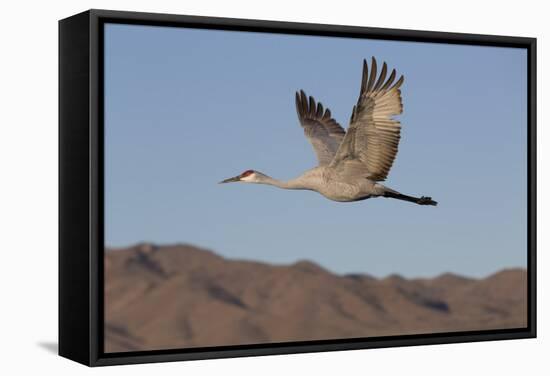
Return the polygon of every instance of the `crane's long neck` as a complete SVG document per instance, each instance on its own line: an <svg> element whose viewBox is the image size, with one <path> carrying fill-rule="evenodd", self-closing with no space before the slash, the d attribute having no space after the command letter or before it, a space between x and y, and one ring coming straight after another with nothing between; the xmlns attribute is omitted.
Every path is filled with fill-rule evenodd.
<svg viewBox="0 0 550 376"><path fill-rule="evenodd" d="M264 174L257 182L259 184L265 184L275 186L279 188L285 189L304 190L312 190L315 188L301 177L296 178L285 181L278 180Z"/></svg>

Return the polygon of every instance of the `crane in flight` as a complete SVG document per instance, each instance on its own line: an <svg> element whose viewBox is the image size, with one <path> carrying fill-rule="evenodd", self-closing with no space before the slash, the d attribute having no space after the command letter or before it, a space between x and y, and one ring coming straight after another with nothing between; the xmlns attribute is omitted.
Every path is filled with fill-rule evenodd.
<svg viewBox="0 0 550 376"><path fill-rule="evenodd" d="M418 197L409 196L389 188L380 183L386 179L397 153L400 138L401 124L392 117L403 113L403 108L400 88L404 81L403 75L395 82L396 72L394 68L386 80L387 65L384 61L379 77L377 74L377 60L372 56L370 71L367 62L363 59L363 71L359 98L351 113L350 123L347 132L332 118L330 110L326 109L311 96L307 97L303 90L296 93L296 108L299 120L306 137L312 145L318 160L319 166L304 172L300 177L286 181L281 181L254 170L247 170L237 176L221 181L220 183L240 182L247 183L266 184L285 189L313 190L332 200L342 202L351 202L377 197L385 197L407 201L422 205L437 205L437 202L426 196Z"/></svg>

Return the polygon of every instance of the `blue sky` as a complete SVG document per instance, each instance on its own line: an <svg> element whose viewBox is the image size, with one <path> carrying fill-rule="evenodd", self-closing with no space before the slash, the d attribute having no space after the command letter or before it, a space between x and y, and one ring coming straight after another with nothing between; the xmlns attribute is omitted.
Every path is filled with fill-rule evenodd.
<svg viewBox="0 0 550 376"><path fill-rule="evenodd" d="M143 241L158 243L188 243L204 247L230 258L258 260L278 264L309 259L336 273L358 272L381 276L397 273L408 277L431 276L448 271L470 276L484 276L505 267L526 266L526 118L526 51L522 49L237 32L110 24L105 29L105 245L119 247ZM281 190L263 185L241 184L217 185L220 180L253 168L279 179L289 179L316 165L316 158L299 125L294 108L294 91L302 89L330 108L335 118L346 128L359 89L362 59L373 56L404 74L402 136L397 158L385 185L409 195L430 195L440 203L437 207L419 206L401 201L382 198L353 203L335 203L314 192Z"/></svg>

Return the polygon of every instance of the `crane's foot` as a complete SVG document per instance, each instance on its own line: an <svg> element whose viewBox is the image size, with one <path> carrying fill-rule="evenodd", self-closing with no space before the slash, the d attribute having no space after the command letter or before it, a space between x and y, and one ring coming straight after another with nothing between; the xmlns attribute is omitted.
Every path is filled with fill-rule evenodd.
<svg viewBox="0 0 550 376"><path fill-rule="evenodd" d="M423 196L418 199L417 204L422 205L429 205L436 206L437 204L437 202L432 200L432 198L431 197Z"/></svg>

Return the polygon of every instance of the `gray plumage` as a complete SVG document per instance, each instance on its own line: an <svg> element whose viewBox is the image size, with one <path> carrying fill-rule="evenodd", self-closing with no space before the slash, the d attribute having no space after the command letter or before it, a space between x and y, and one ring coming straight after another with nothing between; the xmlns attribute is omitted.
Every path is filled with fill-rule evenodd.
<svg viewBox="0 0 550 376"><path fill-rule="evenodd" d="M318 160L318 166L289 181L280 181L255 170L248 170L235 177L224 180L220 183L243 182L273 185L280 188L313 190L332 200L344 202L364 200L373 197L388 197L412 202L422 205L438 205L429 197L415 197L402 194L378 183L386 179L396 157L401 136L401 123L393 117L403 113L403 108L400 88L405 80L403 76L396 80L396 72L394 68L386 80L387 65L384 61L380 74L377 74L377 62L373 56L370 71L366 60L363 61L363 71L358 101L353 108L347 133L333 118L330 111L312 97L308 98L303 90L296 93L295 101L298 118L306 137L312 145Z"/></svg>
<svg viewBox="0 0 550 376"><path fill-rule="evenodd" d="M304 91L296 92L296 108L299 120L304 130L305 135L312 145L317 156L320 166L327 165L331 162L345 136L346 132L332 117L329 109L324 110L322 103L317 104L312 96L308 100Z"/></svg>

